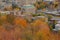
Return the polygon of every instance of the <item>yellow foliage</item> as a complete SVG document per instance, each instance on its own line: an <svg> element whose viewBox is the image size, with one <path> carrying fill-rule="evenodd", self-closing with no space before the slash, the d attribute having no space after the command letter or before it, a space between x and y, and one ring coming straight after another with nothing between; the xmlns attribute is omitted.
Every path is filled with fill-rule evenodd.
<svg viewBox="0 0 60 40"><path fill-rule="evenodd" d="M8 18L5 16L1 16L2 21L3 20L6 20Z"/></svg>

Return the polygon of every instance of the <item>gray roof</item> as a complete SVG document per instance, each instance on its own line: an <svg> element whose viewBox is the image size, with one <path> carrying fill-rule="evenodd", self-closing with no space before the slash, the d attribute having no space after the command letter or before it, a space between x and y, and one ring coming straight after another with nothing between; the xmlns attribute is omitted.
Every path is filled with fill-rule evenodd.
<svg viewBox="0 0 60 40"><path fill-rule="evenodd" d="M60 20L60 18L56 17L52 17L54 18L51 18L51 20Z"/></svg>

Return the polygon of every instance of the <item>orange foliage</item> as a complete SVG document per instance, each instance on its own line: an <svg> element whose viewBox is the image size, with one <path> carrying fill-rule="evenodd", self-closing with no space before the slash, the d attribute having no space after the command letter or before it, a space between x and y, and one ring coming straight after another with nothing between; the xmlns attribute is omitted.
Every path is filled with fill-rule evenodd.
<svg viewBox="0 0 60 40"><path fill-rule="evenodd" d="M47 25L48 24L42 21L40 19L36 20L34 22L32 22L32 24L29 26L28 27L30 27L35 30L33 30L33 34L31 33L32 31L31 29L27 29L27 30L26 29L23 29L23 30L26 30L27 36L30 36L31 34L33 35L33 40L60 40L60 39L57 39L57 37L60 37L60 36L57 36L57 34L52 33L49 29L49 26ZM14 30L8 31L4 28L4 26L0 26L0 40L21 40L21 37L20 36L22 35L22 31L21 31L21 28L17 27ZM24 18L21 17L16 17L14 21L15 24L14 25L19 25L23 27L26 27L28 25L28 22ZM38 29L39 28L39 30L36 31L36 29ZM7 25L10 25L10 24L7 24ZM25 31L23 31L24 33ZM24 38L22 38L24 40ZM3 17L4 18L4 17ZM32 26L32 27L31 26ZM36 31L36 32L35 31ZM24 34L23 34L24 35ZM58 34L59 35L59 34ZM31 37L32 38L32 37Z"/></svg>
<svg viewBox="0 0 60 40"><path fill-rule="evenodd" d="M24 19L20 17L17 17L14 21L15 24L18 25L25 27L28 25L27 21Z"/></svg>
<svg viewBox="0 0 60 40"><path fill-rule="evenodd" d="M44 22L41 21L41 20L37 20L33 22L33 26L40 27L40 31L46 33L48 32L49 34L49 29L48 25ZM45 30L46 30L46 31L45 32Z"/></svg>
<svg viewBox="0 0 60 40"><path fill-rule="evenodd" d="M19 30L16 29L15 31L11 30L12 31L8 31L2 26L0 26L0 40L21 40L19 36L21 34L18 32L14 32ZM18 37L18 38L17 39L17 37Z"/></svg>
<svg viewBox="0 0 60 40"><path fill-rule="evenodd" d="M35 34L37 39L35 40L39 40L40 35L41 36L41 40L55 40L54 36L52 36L50 29L49 31L49 26L44 22L43 22L40 20L36 20L32 23L34 28L35 25L36 28L39 27L38 33L37 31L36 34Z"/></svg>

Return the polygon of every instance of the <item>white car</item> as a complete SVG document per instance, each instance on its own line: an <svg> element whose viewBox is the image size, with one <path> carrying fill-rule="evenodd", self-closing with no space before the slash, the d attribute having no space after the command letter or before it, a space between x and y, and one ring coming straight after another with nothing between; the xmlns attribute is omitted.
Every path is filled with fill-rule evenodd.
<svg viewBox="0 0 60 40"><path fill-rule="evenodd" d="M56 31L60 31L60 22L59 20L55 26L55 29L52 30Z"/></svg>

